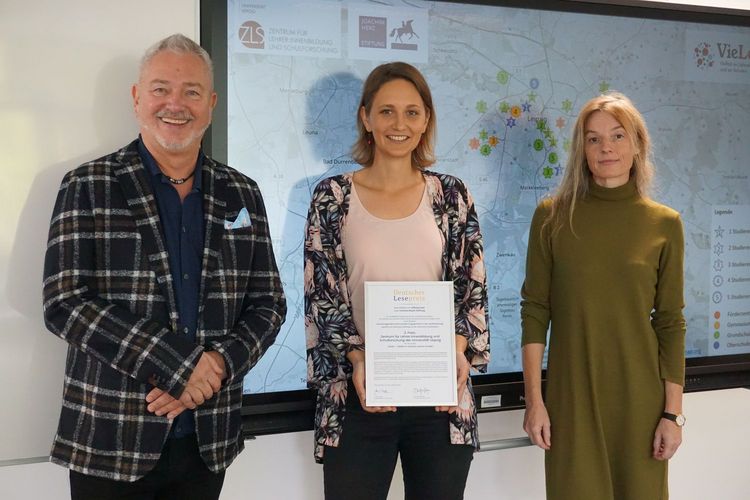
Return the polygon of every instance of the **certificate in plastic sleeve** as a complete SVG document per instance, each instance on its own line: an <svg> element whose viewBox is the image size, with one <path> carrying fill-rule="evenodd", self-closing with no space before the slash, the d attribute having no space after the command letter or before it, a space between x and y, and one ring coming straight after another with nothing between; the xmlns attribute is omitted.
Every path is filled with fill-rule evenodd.
<svg viewBox="0 0 750 500"><path fill-rule="evenodd" d="M428 281L424 282L365 282L366 398L367 406L452 406L457 404L456 358L454 312L454 294L453 283L448 281Z"/></svg>

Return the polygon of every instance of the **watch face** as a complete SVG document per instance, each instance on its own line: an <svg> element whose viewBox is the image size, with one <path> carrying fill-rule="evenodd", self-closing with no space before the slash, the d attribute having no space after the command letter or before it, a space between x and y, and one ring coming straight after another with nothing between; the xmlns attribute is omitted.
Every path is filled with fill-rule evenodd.
<svg viewBox="0 0 750 500"><path fill-rule="evenodd" d="M681 414L680 414L676 416L675 422L677 425L681 427L685 424L686 420L685 416Z"/></svg>

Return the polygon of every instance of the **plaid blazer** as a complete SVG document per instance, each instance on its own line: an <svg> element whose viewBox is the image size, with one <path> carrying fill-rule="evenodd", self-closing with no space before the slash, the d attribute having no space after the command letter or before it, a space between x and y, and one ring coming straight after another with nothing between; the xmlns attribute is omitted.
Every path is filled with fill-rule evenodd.
<svg viewBox="0 0 750 500"><path fill-rule="evenodd" d="M154 195L135 141L124 148L69 172L63 179L52 216L44 268L44 319L49 330L69 343L59 425L50 460L82 473L125 481L136 481L155 466L170 428L168 419L148 413L145 399L154 384L179 398L203 350L215 350L224 356L228 377L220 391L194 411L200 453L211 471L223 471L243 448L240 413L243 377L274 341L286 314L286 304L271 245L264 205L256 183L233 169L206 157L202 167L205 231L196 344L188 340L178 331L179 320L166 248ZM225 221L234 221L243 207L248 209L251 225L235 229L225 229Z"/></svg>

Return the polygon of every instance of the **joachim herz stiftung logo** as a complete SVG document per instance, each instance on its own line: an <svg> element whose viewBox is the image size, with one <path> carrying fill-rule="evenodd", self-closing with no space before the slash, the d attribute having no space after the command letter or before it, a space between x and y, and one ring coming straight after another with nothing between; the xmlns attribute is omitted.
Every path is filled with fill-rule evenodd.
<svg viewBox="0 0 750 500"><path fill-rule="evenodd" d="M359 47L364 47L370 49L388 49L388 38L391 38L390 49L417 51L419 36L413 26L414 19L406 19L400 20L400 24L390 30L390 35L387 27L389 19L385 17L369 16L359 16Z"/></svg>
<svg viewBox="0 0 750 500"><path fill-rule="evenodd" d="M401 23L401 27L397 27L392 30L390 34L390 38L395 38L395 42L402 43L405 41L401 38L406 35L409 36L408 40L415 38L413 37L419 38L419 37L412 27L413 20L406 21L402 20Z"/></svg>

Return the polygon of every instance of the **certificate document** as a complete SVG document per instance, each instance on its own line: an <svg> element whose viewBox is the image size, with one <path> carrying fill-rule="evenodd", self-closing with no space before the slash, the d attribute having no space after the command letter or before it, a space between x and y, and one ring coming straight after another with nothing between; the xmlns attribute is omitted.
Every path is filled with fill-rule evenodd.
<svg viewBox="0 0 750 500"><path fill-rule="evenodd" d="M456 355L454 313L454 294L453 283L449 281L427 281L423 282L365 282L365 324L366 400L368 406L452 406L457 404Z"/></svg>

